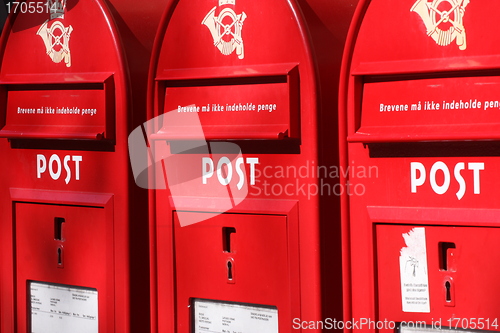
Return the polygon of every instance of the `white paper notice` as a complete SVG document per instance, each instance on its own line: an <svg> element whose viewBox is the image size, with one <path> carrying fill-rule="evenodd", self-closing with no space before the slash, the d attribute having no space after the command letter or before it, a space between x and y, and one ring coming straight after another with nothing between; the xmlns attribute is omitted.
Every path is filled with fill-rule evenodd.
<svg viewBox="0 0 500 333"><path fill-rule="evenodd" d="M409 232L402 235L405 241L407 247L403 247L400 252L400 271L402 300L402 306L403 312L411 312L430 313L430 307L428 275L428 270L426 248L425 228L419 227L413 229Z"/></svg>
<svg viewBox="0 0 500 333"><path fill-rule="evenodd" d="M278 310L274 308L218 302L202 300L194 300L194 333L203 333L207 332L214 333L278 333Z"/></svg>
<svg viewBox="0 0 500 333"><path fill-rule="evenodd" d="M31 311L31 333L98 333L98 294L96 289L83 288L61 285L57 285L35 282L30 282Z"/></svg>

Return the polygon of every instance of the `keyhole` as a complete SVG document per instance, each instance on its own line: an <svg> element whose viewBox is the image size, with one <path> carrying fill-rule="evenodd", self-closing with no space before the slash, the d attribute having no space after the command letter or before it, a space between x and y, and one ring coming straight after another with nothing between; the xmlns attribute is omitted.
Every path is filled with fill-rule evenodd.
<svg viewBox="0 0 500 333"><path fill-rule="evenodd" d="M451 283L448 281L445 282L446 294L446 302L451 302Z"/></svg>
<svg viewBox="0 0 500 333"><path fill-rule="evenodd" d="M57 249L57 260L58 266L62 266L63 265L62 254L62 249L63 248L59 247Z"/></svg>
<svg viewBox="0 0 500 333"><path fill-rule="evenodd" d="M231 261L227 261L228 278L229 281L233 280L233 263Z"/></svg>

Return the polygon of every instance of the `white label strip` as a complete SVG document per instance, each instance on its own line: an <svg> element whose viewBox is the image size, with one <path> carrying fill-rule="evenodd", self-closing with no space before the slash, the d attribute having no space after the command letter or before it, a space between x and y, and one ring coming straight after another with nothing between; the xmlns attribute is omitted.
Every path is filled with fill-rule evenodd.
<svg viewBox="0 0 500 333"><path fill-rule="evenodd" d="M402 308L403 312L407 312L430 313L430 308L428 270L426 248L425 228L424 227L414 228L410 231L402 235L407 246L402 248L400 252L400 274L401 282Z"/></svg>
<svg viewBox="0 0 500 333"><path fill-rule="evenodd" d="M278 310L273 308L218 302L202 300L195 300L194 305L194 333L252 333L256 332L263 333L278 333Z"/></svg>
<svg viewBox="0 0 500 333"><path fill-rule="evenodd" d="M34 333L98 333L98 295L97 290L91 289L48 284L36 282L30 282L31 312L31 332Z"/></svg>

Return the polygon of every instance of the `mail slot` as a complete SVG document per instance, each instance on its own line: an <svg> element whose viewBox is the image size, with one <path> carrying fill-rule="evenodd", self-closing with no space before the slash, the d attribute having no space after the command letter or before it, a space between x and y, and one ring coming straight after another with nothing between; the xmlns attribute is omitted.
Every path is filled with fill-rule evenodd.
<svg viewBox="0 0 500 333"><path fill-rule="evenodd" d="M134 186L128 159L127 138L130 131L145 120L147 72L155 33L165 4L160 1L143 6L131 1L103 1L52 0L36 2L10 2L7 9L10 13L1 38L0 101L0 153L4 162L1 166L0 177L0 248L0 332L149 332L149 289L147 192Z"/></svg>
<svg viewBox="0 0 500 333"><path fill-rule="evenodd" d="M347 177L352 187L364 190L349 196L343 196L343 222L350 234L343 239L349 245L350 259L344 268L349 274L351 317L365 322L353 330L361 332L433 332L463 329L467 332L498 331L498 306L491 283L500 276L498 269L484 262L495 259L496 236L498 232L498 205L495 196L497 186L499 105L496 95L498 83L496 59L498 55L497 37L489 34L485 28L494 17L489 13L497 7L485 7L475 1L431 0L383 1L374 0L360 2L351 27L344 57L340 99L341 165L356 170L361 166L371 173L350 172Z"/></svg>
<svg viewBox="0 0 500 333"><path fill-rule="evenodd" d="M251 332L282 333L309 329L311 324L342 319L342 284L339 212L339 191L337 149L337 94L341 56L349 22L356 2L309 1L300 5L295 1L254 1L246 0L188 1L180 0L167 9L156 40L150 79L149 120L130 135L131 155L147 152L147 157L133 165L136 182L139 186L151 189L151 210L154 214L151 225L153 275L152 280L152 324L154 332Z"/></svg>

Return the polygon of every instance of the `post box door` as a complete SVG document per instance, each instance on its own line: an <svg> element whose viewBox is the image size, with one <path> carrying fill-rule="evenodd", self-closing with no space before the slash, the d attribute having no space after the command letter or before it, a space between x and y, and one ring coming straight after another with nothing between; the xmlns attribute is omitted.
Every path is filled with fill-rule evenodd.
<svg viewBox="0 0 500 333"><path fill-rule="evenodd" d="M231 330L244 327L243 332L252 332L248 330L257 327L263 332L278 332L278 328L291 326L292 304L294 295L291 278L296 276L292 271L294 264L289 253L287 216L275 215L221 214L211 219L184 227L180 226L176 216L175 237L175 264L177 287L177 312L178 332L209 332L205 329L218 331L219 326ZM215 315L208 315L217 308L225 309ZM230 322L224 322L223 316L233 318ZM192 328L187 327L191 321Z"/></svg>
<svg viewBox="0 0 500 333"><path fill-rule="evenodd" d="M65 332L113 332L113 321L105 318L113 318L113 257L111 237L112 224L105 219L106 209L97 207L71 206L33 203L15 203L15 224L17 291L17 313L19 332L50 332L54 333Z"/></svg>
<svg viewBox="0 0 500 333"><path fill-rule="evenodd" d="M487 227L420 226L410 225L390 225L378 224L376 228L377 252L378 300L379 320L386 318L396 322L411 322L415 324L419 321L425 321L431 328L448 327L457 328L491 330L497 331L500 305L498 280L500 253L497 249L498 240L500 236L500 229ZM380 332L393 332L388 329Z"/></svg>

